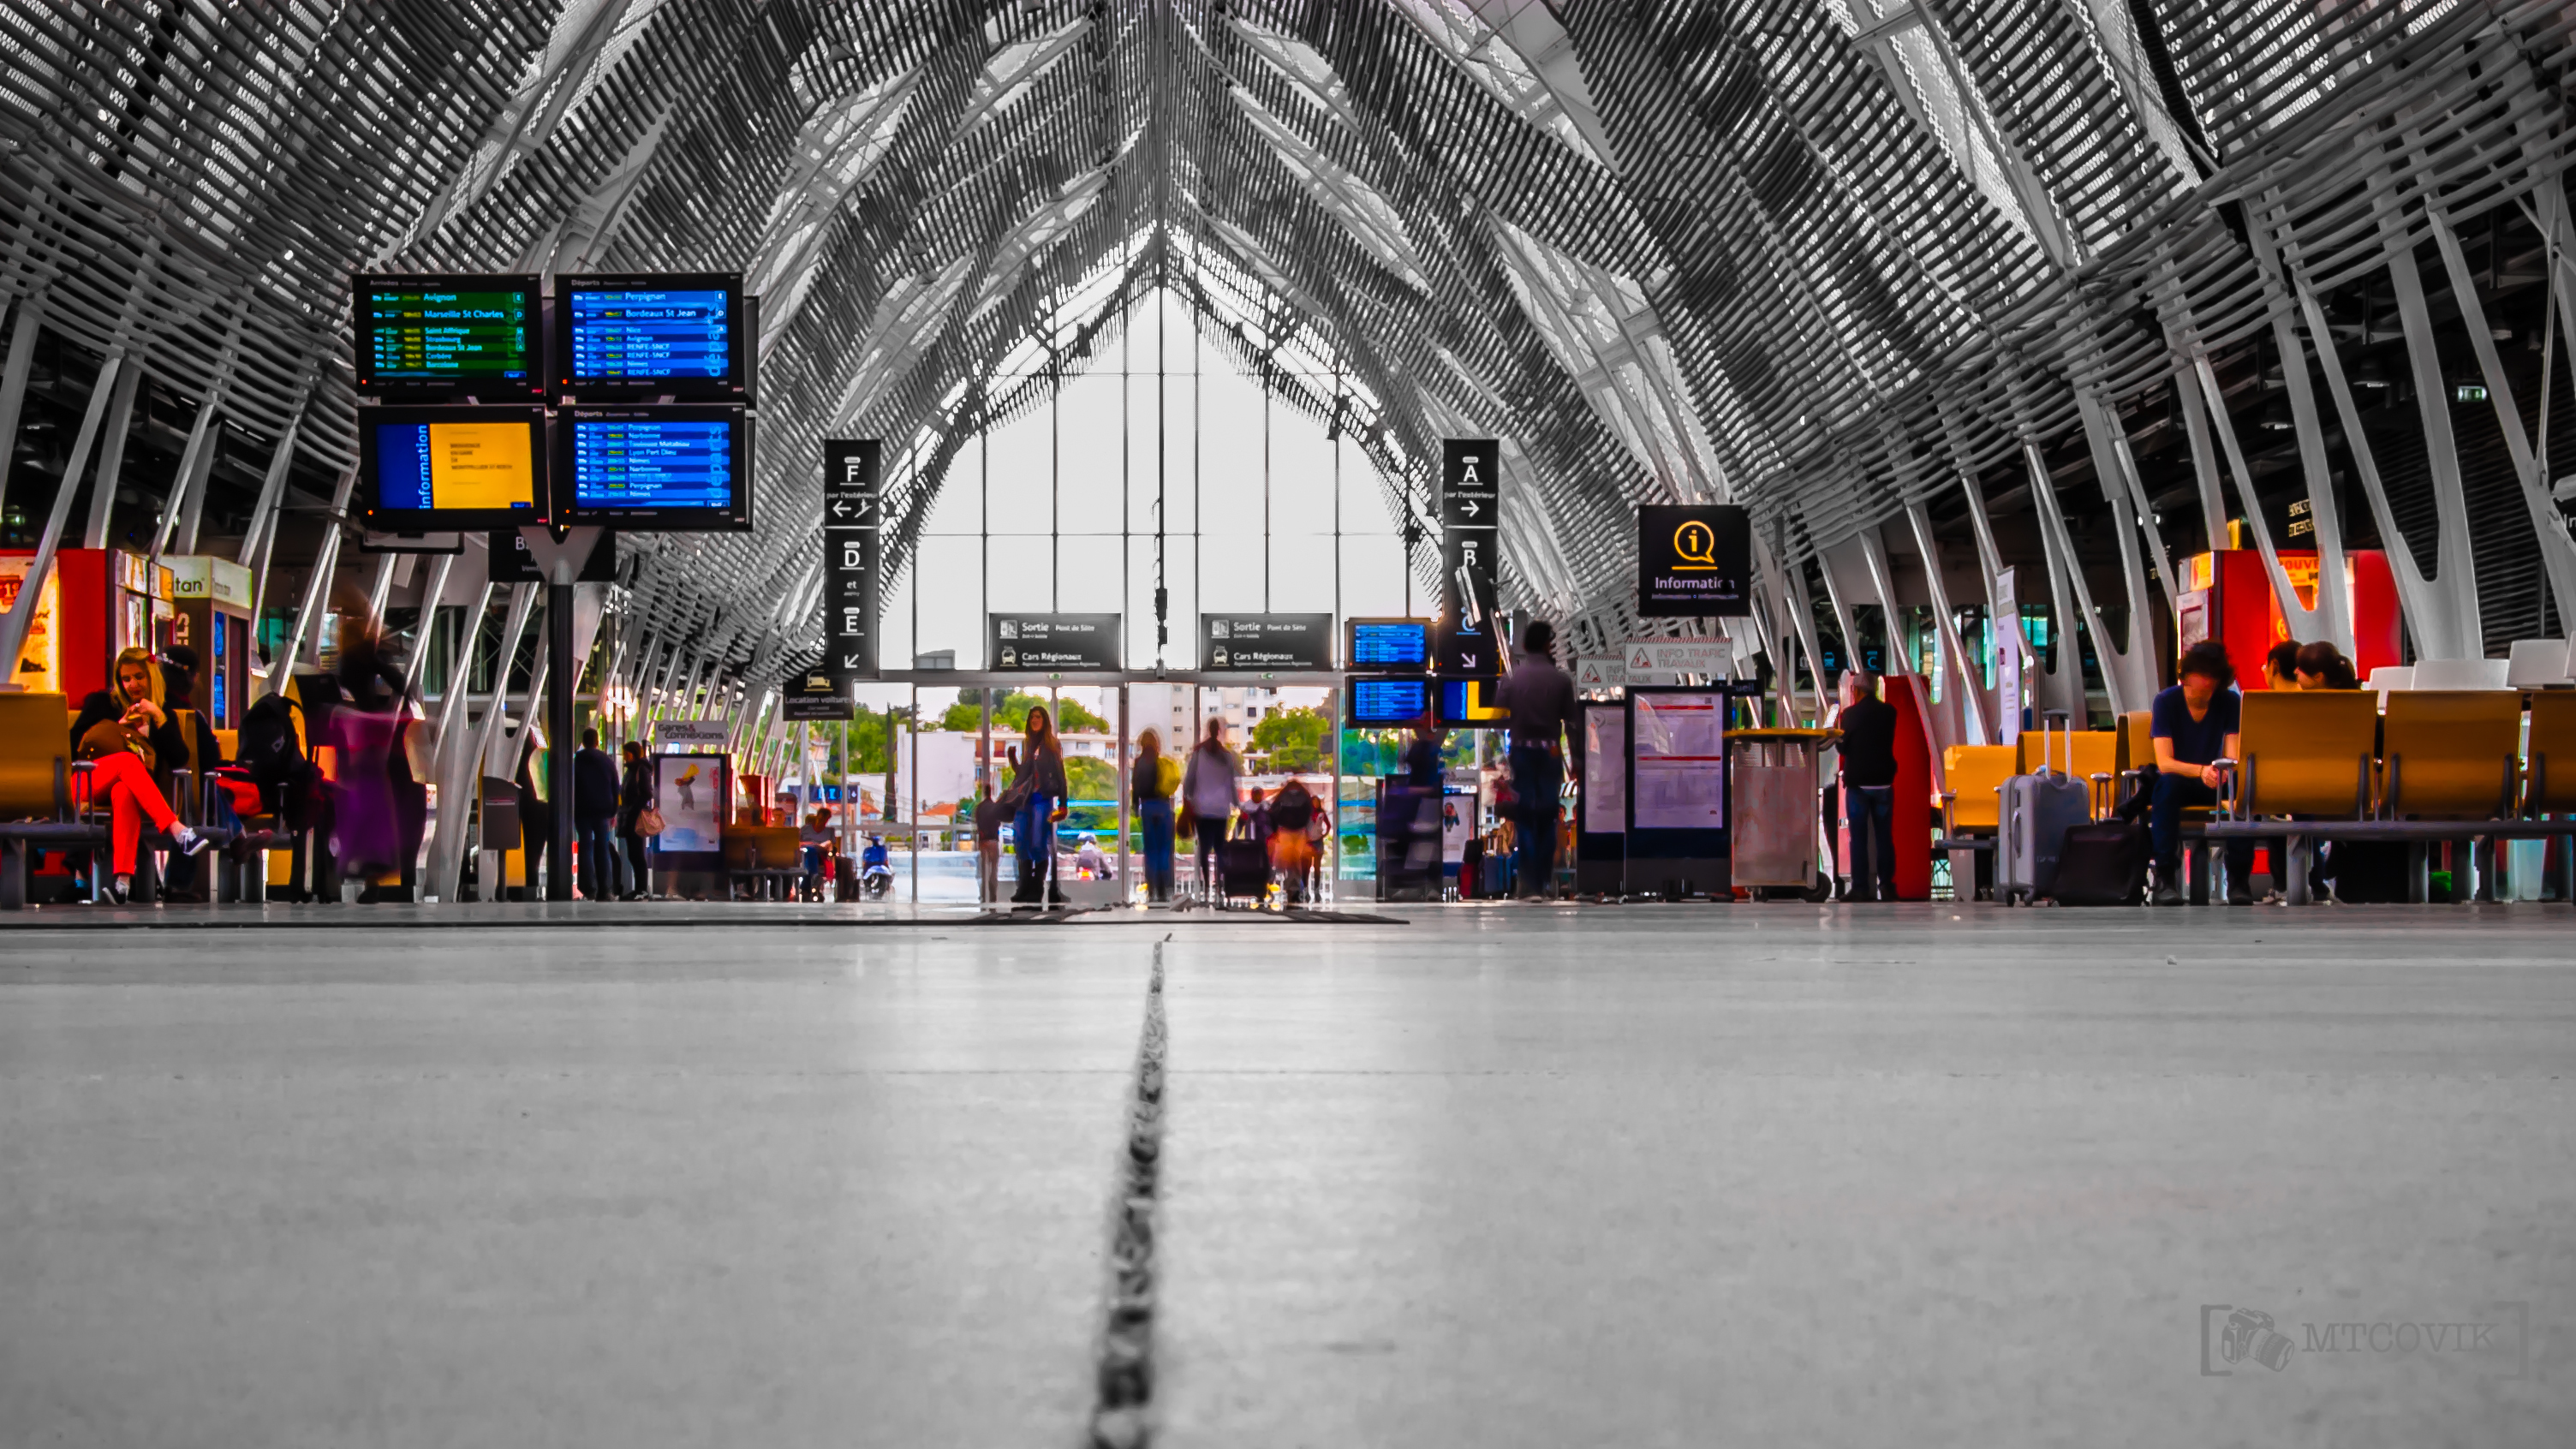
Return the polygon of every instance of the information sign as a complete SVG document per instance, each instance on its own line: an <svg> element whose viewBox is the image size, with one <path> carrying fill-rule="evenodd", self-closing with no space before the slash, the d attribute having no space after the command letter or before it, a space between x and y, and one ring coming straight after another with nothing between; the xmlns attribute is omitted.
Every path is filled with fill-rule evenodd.
<svg viewBox="0 0 2576 1449"><path fill-rule="evenodd" d="M1444 439L1442 482L1442 604L1434 666L1439 673L1478 676L1499 674L1502 662L1498 595L1499 537L1499 443L1491 439Z"/></svg>
<svg viewBox="0 0 2576 1449"><path fill-rule="evenodd" d="M879 439L825 441L822 533L826 558L824 667L845 697L852 681L879 677L878 629L881 502L880 475L882 449Z"/></svg>
<svg viewBox="0 0 2576 1449"><path fill-rule="evenodd" d="M1199 658L1203 669L1320 672L1333 670L1334 616L1323 613L1304 614L1202 614Z"/></svg>
<svg viewBox="0 0 2576 1449"><path fill-rule="evenodd" d="M998 671L1075 672L1108 672L1123 669L1123 617L1117 613L996 613L988 615L988 667Z"/></svg>
<svg viewBox="0 0 2576 1449"><path fill-rule="evenodd" d="M1751 529L1748 510L1737 504L1695 504L1691 505L1642 505L1638 510L1637 614L1641 617L1708 617L1749 613L1751 592Z"/></svg>
<svg viewBox="0 0 2576 1449"><path fill-rule="evenodd" d="M854 719L854 704L846 685L828 670L819 668L797 672L781 685L780 718L792 722L845 722Z"/></svg>
<svg viewBox="0 0 2576 1449"><path fill-rule="evenodd" d="M1624 687L1627 683L1625 655L1613 656L1585 656L1577 658L1574 676L1577 691L1596 691Z"/></svg>

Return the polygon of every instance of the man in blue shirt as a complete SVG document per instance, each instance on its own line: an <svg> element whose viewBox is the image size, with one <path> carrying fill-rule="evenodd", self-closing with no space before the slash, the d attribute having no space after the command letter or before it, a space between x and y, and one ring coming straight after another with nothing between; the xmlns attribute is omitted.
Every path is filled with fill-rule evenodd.
<svg viewBox="0 0 2576 1449"><path fill-rule="evenodd" d="M2157 773L2153 787L2150 828L2157 878L2154 901L2161 906L2181 903L2180 836L2181 815L2187 807L2214 805L2226 773L2213 762L2239 758L2241 698L2232 687L2235 673L2223 646L2212 640L2191 645L2176 664L2178 683L2158 693L2151 708L2151 730ZM2229 845L2229 877L2241 889L2250 876L2251 843L2245 842Z"/></svg>

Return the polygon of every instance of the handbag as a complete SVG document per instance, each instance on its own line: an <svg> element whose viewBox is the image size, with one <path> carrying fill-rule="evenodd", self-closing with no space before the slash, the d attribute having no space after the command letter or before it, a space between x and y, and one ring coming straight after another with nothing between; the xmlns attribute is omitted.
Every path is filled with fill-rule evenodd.
<svg viewBox="0 0 2576 1449"><path fill-rule="evenodd" d="M656 805L647 805L639 814L635 823L635 833L643 838L657 837L666 827L666 821Z"/></svg>

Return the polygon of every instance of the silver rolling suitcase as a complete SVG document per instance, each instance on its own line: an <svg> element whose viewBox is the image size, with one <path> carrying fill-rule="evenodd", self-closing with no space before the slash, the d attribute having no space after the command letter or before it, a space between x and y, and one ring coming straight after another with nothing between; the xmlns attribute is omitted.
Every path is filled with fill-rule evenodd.
<svg viewBox="0 0 2576 1449"><path fill-rule="evenodd" d="M2011 777L1999 789L1999 820L1995 885L1996 898L2008 904L2025 903L2051 893L2067 829L2092 820L2090 789L2071 774L2073 747L2071 724L2065 711L2047 711L2042 720L2043 767L2033 774ZM2062 771L2051 767L2052 726L2067 730L2067 769Z"/></svg>

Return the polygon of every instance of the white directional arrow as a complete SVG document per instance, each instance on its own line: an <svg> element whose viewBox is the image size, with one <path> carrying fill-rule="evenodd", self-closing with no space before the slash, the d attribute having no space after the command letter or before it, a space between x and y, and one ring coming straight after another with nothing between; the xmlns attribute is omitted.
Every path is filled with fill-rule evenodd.
<svg viewBox="0 0 2576 1449"><path fill-rule="evenodd" d="M1471 517L1477 516L1481 511L1477 502L1472 499L1464 501L1461 511Z"/></svg>

